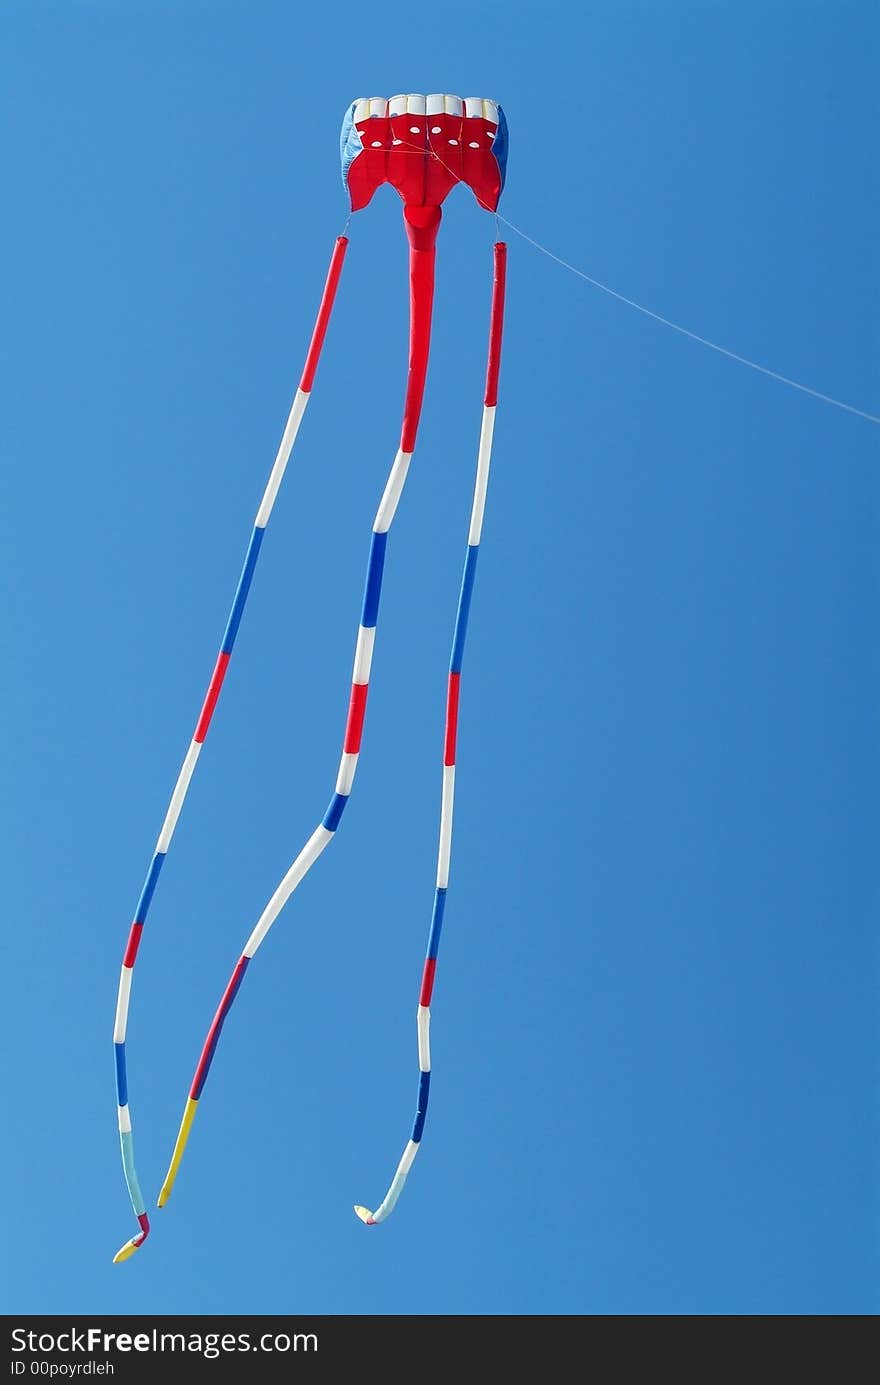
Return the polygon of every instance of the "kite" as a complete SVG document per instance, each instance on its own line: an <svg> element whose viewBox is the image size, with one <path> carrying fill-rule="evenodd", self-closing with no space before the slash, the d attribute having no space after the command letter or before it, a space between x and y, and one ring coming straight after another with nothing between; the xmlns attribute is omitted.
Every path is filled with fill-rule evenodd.
<svg viewBox="0 0 880 1385"><path fill-rule="evenodd" d="M248 938L213 1017L195 1072L158 1204L163 1207L171 1195L223 1026L249 965L291 895L335 835L351 794L361 747L388 537L415 449L428 363L434 290L436 241L445 197L458 182L469 186L482 209L495 213L504 184L507 158L507 127L503 110L492 100L437 94L358 99L348 109L341 132L342 175L352 214L366 207L381 184L389 183L400 195L409 250L410 320L408 366L400 440L373 523L340 765L327 811L274 892ZM303 371L256 517L220 648L194 732L171 797L135 911L123 957L114 1024L118 1120L124 1176L140 1231L117 1252L114 1262L126 1260L145 1242L151 1227L136 1173L126 1067L126 1035L133 971L150 905L224 682L268 522L309 400L338 288L349 239L343 233L335 243ZM450 868L461 672L486 500L497 402L506 279L506 244L499 239L494 243L488 355L472 505L447 684L438 857L433 907L417 1009L418 1093L413 1129L384 1198L374 1212L356 1204L354 1211L368 1226L384 1221L394 1209L421 1143L427 1111L430 1083L430 1010Z"/></svg>

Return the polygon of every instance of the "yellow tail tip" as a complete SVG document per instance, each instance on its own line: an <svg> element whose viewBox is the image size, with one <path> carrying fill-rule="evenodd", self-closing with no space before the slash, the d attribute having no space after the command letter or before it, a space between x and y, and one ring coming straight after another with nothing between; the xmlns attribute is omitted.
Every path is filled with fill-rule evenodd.
<svg viewBox="0 0 880 1385"><path fill-rule="evenodd" d="M120 1263L131 1257L139 1248L139 1244L135 1239L131 1239L117 1252L113 1259L114 1264Z"/></svg>
<svg viewBox="0 0 880 1385"><path fill-rule="evenodd" d="M157 1203L159 1208L164 1207L170 1198L188 1140L198 1105L197 1100L190 1097L186 1103L180 1127L166 1176L158 1196Z"/></svg>
<svg viewBox="0 0 880 1385"><path fill-rule="evenodd" d="M354 1211L360 1220L367 1225L373 1225L373 1213L368 1209L362 1206L355 1204Z"/></svg>

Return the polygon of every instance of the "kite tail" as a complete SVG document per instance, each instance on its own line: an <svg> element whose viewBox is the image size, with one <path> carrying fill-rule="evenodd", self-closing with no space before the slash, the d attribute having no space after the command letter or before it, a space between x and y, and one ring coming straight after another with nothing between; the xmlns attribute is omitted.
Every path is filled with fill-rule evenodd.
<svg viewBox="0 0 880 1385"><path fill-rule="evenodd" d="M430 343L436 253L435 244L442 214L439 206L414 206L404 205L404 222L409 244L410 319L409 360L400 447L402 451L410 454L414 451L424 395Z"/></svg>
<svg viewBox="0 0 880 1385"><path fill-rule="evenodd" d="M427 1113L431 1073L430 1048L430 1007L448 884L451 851L460 678L487 492L499 378L506 277L506 244L498 241L494 246L494 266L486 386L467 549L454 632L447 691L440 826L436 890L417 1013L419 1079L416 1112L412 1132L383 1201L374 1212L355 1204L356 1215L367 1225L382 1223L393 1211L419 1149Z"/></svg>
<svg viewBox="0 0 880 1385"><path fill-rule="evenodd" d="M410 328L409 363L400 446L391 468L372 529L360 623L356 643L350 698L341 759L334 792L324 817L280 883L257 922L234 969L207 1036L192 1083L168 1170L158 1197L159 1208L170 1198L224 1023L248 965L292 894L335 835L351 794L360 751L379 608L388 533L397 510L415 446L427 372L434 285L435 240L440 221L440 208L405 208L404 213L410 245Z"/></svg>
<svg viewBox="0 0 880 1385"><path fill-rule="evenodd" d="M252 581L263 537L310 395L335 298L348 241L343 235L335 243L305 365L255 521L220 649L191 742L179 772L132 923L121 969L113 1038L116 1064L118 1120L124 1173L132 1206L142 1231L126 1243L114 1257L114 1264L127 1259L141 1246L151 1230L136 1174L130 1111L128 1101L125 1042L133 969L149 907L221 690Z"/></svg>

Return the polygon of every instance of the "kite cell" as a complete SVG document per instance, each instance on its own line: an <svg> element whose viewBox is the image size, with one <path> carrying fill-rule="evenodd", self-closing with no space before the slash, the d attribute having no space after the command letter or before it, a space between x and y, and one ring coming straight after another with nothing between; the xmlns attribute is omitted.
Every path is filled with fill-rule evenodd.
<svg viewBox="0 0 880 1385"><path fill-rule="evenodd" d="M342 176L353 214L367 207L378 187L388 182L400 196L409 250L410 316L409 355L400 440L372 526L360 622L356 639L350 696L337 779L327 810L274 892L250 933L211 1023L195 1071L158 1204L164 1207L173 1189L224 1024L250 964L287 901L336 833L351 794L360 755L388 537L415 449L428 363L434 289L436 241L445 198L458 182L469 186L482 209L495 213L504 183L507 153L507 127L502 109L491 100L437 94L358 99L347 111L340 134ZM267 526L310 397L349 242L343 234L335 244L302 375L257 514L213 673L158 837L127 940L120 977L114 1029L118 1116L123 1169L139 1231L114 1256L116 1263L129 1258L149 1236L150 1223L136 1173L126 1067L126 1032L134 965L157 882L222 689ZM437 873L429 935L417 1010L418 1092L413 1129L385 1196L374 1212L356 1204L355 1212L368 1226L384 1221L394 1209L423 1138L430 1086L430 1010L450 869L460 679L488 485L497 398L505 292L506 245L498 240L493 247L493 272L487 366L470 523L448 674Z"/></svg>

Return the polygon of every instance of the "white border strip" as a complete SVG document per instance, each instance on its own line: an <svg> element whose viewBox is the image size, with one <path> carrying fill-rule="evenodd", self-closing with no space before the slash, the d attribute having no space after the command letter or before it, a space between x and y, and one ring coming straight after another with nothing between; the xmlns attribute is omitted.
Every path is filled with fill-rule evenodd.
<svg viewBox="0 0 880 1385"><path fill-rule="evenodd" d="M255 521L255 527L265 528L267 524L278 493L309 398L311 393L298 388L295 395L272 469Z"/></svg>
<svg viewBox="0 0 880 1385"><path fill-rule="evenodd" d="M357 753L342 753L335 789L335 793L347 796L351 793L359 756Z"/></svg>
<svg viewBox="0 0 880 1385"><path fill-rule="evenodd" d="M379 533L387 532L394 518L411 459L413 454L398 450L376 515L372 532Z"/></svg>
<svg viewBox="0 0 880 1385"><path fill-rule="evenodd" d="M246 944L243 955L252 958L287 901L308 871L326 847L335 834L321 824L313 833L285 875L271 898Z"/></svg>
<svg viewBox="0 0 880 1385"><path fill-rule="evenodd" d="M417 1012L418 1047L419 1059L419 1068L422 1073L429 1073L431 1069L430 1054L430 1008L419 1004Z"/></svg>
<svg viewBox="0 0 880 1385"><path fill-rule="evenodd" d="M114 1027L113 1043L121 1043L125 1041L133 968L123 965L121 970Z"/></svg>
<svg viewBox="0 0 880 1385"><path fill-rule="evenodd" d="M367 627L360 625L358 632L352 676L352 684L368 684L369 680L377 626Z"/></svg>
<svg viewBox="0 0 880 1385"><path fill-rule="evenodd" d="M156 853L167 853L202 746L201 742L192 740L183 762L155 848Z"/></svg>
<svg viewBox="0 0 880 1385"><path fill-rule="evenodd" d="M450 864L455 783L455 765L444 765L441 805L441 815L437 878L436 882L437 888L447 888Z"/></svg>
<svg viewBox="0 0 880 1385"><path fill-rule="evenodd" d="M484 406L483 410L473 502L468 540L469 547L480 544L486 500L494 430L496 406Z"/></svg>

